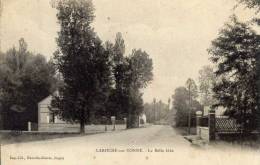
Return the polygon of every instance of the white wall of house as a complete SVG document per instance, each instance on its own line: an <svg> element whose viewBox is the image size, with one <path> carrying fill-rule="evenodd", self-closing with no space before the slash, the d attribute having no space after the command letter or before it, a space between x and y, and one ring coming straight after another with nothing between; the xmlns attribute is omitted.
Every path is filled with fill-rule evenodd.
<svg viewBox="0 0 260 165"><path fill-rule="evenodd" d="M51 119L53 115L49 108L51 107L51 104L52 96L49 96L47 97L40 102L38 104L38 115L39 115L38 117L39 121L38 119L38 124L45 123L65 123L65 122L59 119L58 116L54 116L54 120L52 122Z"/></svg>
<svg viewBox="0 0 260 165"><path fill-rule="evenodd" d="M64 121L60 120L58 116L54 116L52 112L50 111L52 96L49 96L47 97L38 103L38 131L50 131L48 132L57 131L64 131L69 127L76 127L71 124L68 124Z"/></svg>

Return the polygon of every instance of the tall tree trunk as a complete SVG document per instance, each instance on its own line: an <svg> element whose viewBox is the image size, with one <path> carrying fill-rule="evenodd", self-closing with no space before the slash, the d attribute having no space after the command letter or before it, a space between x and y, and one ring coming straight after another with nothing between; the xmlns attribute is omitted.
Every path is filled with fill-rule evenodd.
<svg viewBox="0 0 260 165"><path fill-rule="evenodd" d="M128 113L127 121L126 125L127 129L132 128L132 119L130 118L132 118L130 113L129 115Z"/></svg>
<svg viewBox="0 0 260 165"><path fill-rule="evenodd" d="M80 133L83 134L85 133L85 109L83 109L81 110L81 114L80 127Z"/></svg>
<svg viewBox="0 0 260 165"><path fill-rule="evenodd" d="M139 126L139 119L138 115L134 114L129 114L127 120L127 129L130 128L138 128Z"/></svg>

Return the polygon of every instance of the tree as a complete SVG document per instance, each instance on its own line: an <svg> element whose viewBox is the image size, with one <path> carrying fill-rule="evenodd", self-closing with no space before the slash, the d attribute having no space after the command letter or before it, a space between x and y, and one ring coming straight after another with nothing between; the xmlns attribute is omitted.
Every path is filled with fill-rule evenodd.
<svg viewBox="0 0 260 165"><path fill-rule="evenodd" d="M259 48L260 36L255 33L247 24L239 22L235 16L231 17L231 22L227 23L224 28L220 31L219 35L212 43L212 45L208 52L211 54L211 59L217 66L216 76L220 78L216 85L213 89L216 98L218 102L215 106L222 106L227 108L227 114L237 119L238 122L241 123L245 130L249 130L255 128L255 122L257 102L257 95L256 80L256 58Z"/></svg>
<svg viewBox="0 0 260 165"><path fill-rule="evenodd" d="M84 133L85 123L89 123L94 120L95 115L101 115L106 113L105 105L111 88L111 70L109 52L105 50L100 39L96 35L92 28L90 26L94 19L94 9L91 0L66 0L64 1L60 1L55 5L58 11L57 18L60 25L60 31L57 39L58 49L56 52L54 57L56 65L64 80L64 87L59 90L59 95L53 101L53 105L60 109L59 114L64 121L80 123L80 132Z"/></svg>
<svg viewBox="0 0 260 165"><path fill-rule="evenodd" d="M119 118L127 117L127 128L138 127L138 117L143 110L143 106L142 93L140 90L146 87L152 79L153 76L152 71L153 68L152 63L152 59L150 59L148 54L140 49L138 50L134 49L130 55L126 57L124 55L125 51L125 47L124 40L121 33L116 34L115 44L109 43L111 42L106 42L106 48L111 55L112 72L113 78L115 85L111 92L107 103L107 107L109 115L113 115Z"/></svg>
<svg viewBox="0 0 260 165"><path fill-rule="evenodd" d="M198 101L194 100L194 98L190 99L189 91L184 87L179 87L175 89L175 92L173 96L172 95L173 104L173 108L175 112L176 110L175 118L175 122L177 127L179 127L188 126L189 114L190 111L191 120L195 118L195 112L201 110L202 110L202 106L200 105ZM190 102L191 102L194 108L191 109L189 103ZM193 122L191 122L191 126Z"/></svg>
<svg viewBox="0 0 260 165"><path fill-rule="evenodd" d="M198 93L197 86L194 80L190 78L186 81L186 87L189 93L189 105L188 120L188 132L190 135L191 119L191 115L192 111L191 113L193 107L192 102L192 100L197 98L198 97Z"/></svg>
<svg viewBox="0 0 260 165"><path fill-rule="evenodd" d="M23 38L19 40L19 46L18 50L14 47L10 49L5 53L1 54L0 65L0 102L2 109L4 112L4 125L5 129L19 129L26 130L28 121L34 122L38 122L38 102L52 93L55 89L56 84L55 73L55 68L51 62L47 62L46 58L42 55L38 54L33 54L27 50L27 44Z"/></svg>
<svg viewBox="0 0 260 165"><path fill-rule="evenodd" d="M152 74L153 66L152 60L146 52L139 49L138 50L134 49L132 52L132 54L128 57L128 61L130 66L130 76L131 74L130 80L132 80L131 82L134 88L139 89L145 88L150 83L153 78L153 72Z"/></svg>
<svg viewBox="0 0 260 165"><path fill-rule="evenodd" d="M146 115L146 119L148 123L153 123L154 121L154 113L153 109L154 105L153 103L145 103L144 106L144 114Z"/></svg>
<svg viewBox="0 0 260 165"><path fill-rule="evenodd" d="M260 131L260 54L258 51L256 58L256 83L257 89L256 87L257 97L257 107L258 107L256 111L256 123L258 131ZM257 9L257 13L259 13L260 9L260 1L258 0L236 0L239 1L241 3L247 4L245 5L249 8L253 8ZM255 18L257 19L254 19L258 25L259 27L260 23L260 19L259 18Z"/></svg>
<svg viewBox="0 0 260 165"><path fill-rule="evenodd" d="M108 102L107 106L109 113L110 111L109 115L112 115L122 119L122 118L126 117L127 112L126 105L128 99L126 93L125 95L125 90L127 87L127 76L128 66L125 56L124 58L125 49L124 40L121 33L117 33L116 36L114 46L112 43L108 42L106 44L106 48L110 53L111 55L112 73L115 86L114 87L111 91Z"/></svg>
<svg viewBox="0 0 260 165"><path fill-rule="evenodd" d="M136 50L134 49L129 57L127 57L128 70L127 70L125 75L126 79L125 81L126 87L126 94L128 97L128 108L127 112L128 118L127 127L129 128L138 127L138 117L143 110L143 105L142 94L140 90L146 87L152 81L153 75L152 71L153 67L152 59L148 57L150 56L145 52L140 49Z"/></svg>
<svg viewBox="0 0 260 165"><path fill-rule="evenodd" d="M199 88L201 95L201 101L203 105L208 106L213 105L215 101L214 102L213 96L213 92L212 90L214 85L216 81L216 76L213 70L213 67L208 65L206 66L202 66L204 67L200 70L199 71Z"/></svg>
<svg viewBox="0 0 260 165"><path fill-rule="evenodd" d="M168 105L164 103L160 100L159 102L151 103L145 103L144 106L144 112L146 116L147 120L147 122L152 123L153 123L156 121L154 120L159 121L167 121L167 120L169 116L169 112Z"/></svg>
<svg viewBox="0 0 260 165"><path fill-rule="evenodd" d="M258 0L236 0L240 3L244 3L248 8L255 8L259 10L260 8L260 1Z"/></svg>
<svg viewBox="0 0 260 165"><path fill-rule="evenodd" d="M119 31L116 35L115 43L113 49L114 53L114 57L113 55L115 65L117 65L123 62L124 58L123 60L123 57L125 53L125 47L124 40L121 33Z"/></svg>
<svg viewBox="0 0 260 165"><path fill-rule="evenodd" d="M188 79L187 79L186 83L186 87L190 94L191 99L196 99L198 96L198 89L196 84L194 80L190 78Z"/></svg>

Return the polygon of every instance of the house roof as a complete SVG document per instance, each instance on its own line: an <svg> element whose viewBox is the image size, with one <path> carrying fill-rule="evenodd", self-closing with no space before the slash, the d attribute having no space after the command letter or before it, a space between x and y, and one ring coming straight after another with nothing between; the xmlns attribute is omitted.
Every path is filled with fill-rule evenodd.
<svg viewBox="0 0 260 165"><path fill-rule="evenodd" d="M46 97L38 103L39 105L46 104L50 104L51 103L52 95L50 95Z"/></svg>
<svg viewBox="0 0 260 165"><path fill-rule="evenodd" d="M58 95L59 94L57 90L53 92L53 95L51 95L48 96L43 99L39 102L38 101L38 105L41 104L50 104L51 102L52 96L54 95Z"/></svg>

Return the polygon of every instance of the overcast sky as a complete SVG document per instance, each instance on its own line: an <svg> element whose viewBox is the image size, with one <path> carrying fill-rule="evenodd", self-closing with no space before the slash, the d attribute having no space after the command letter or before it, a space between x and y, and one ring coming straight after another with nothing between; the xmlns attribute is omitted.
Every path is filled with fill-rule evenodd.
<svg viewBox="0 0 260 165"><path fill-rule="evenodd" d="M208 55L206 51L210 44L211 40L217 36L218 31L233 13L237 14L241 20L245 20L254 14L241 7L234 10L235 0L94 0L95 11L96 18L93 24L96 32L103 41L109 40L114 41L116 32L122 32L126 45L128 55L133 48L140 48L149 53L154 63L154 80L144 91L144 100L150 102L154 97L166 101L174 92L174 88L184 85L186 80L190 77L197 80L199 69L204 65L209 64ZM3 52L12 46L17 44L20 37L24 37L28 44L29 50L34 52L43 54L47 57L51 57L56 48L55 38L59 27L55 16L56 10L52 8L48 0L2 0L2 12L0 28L1 48Z"/></svg>

